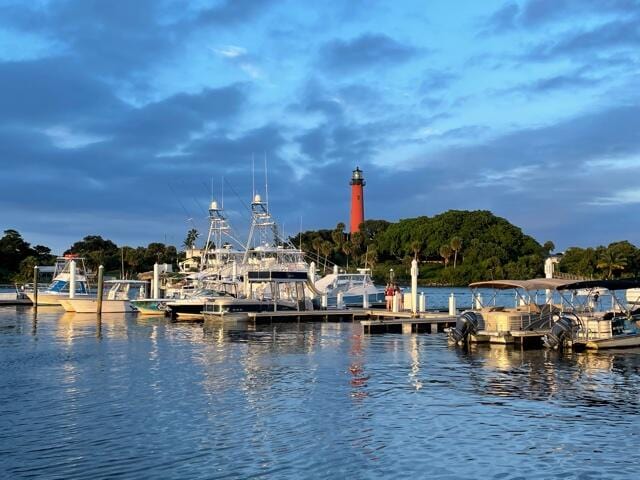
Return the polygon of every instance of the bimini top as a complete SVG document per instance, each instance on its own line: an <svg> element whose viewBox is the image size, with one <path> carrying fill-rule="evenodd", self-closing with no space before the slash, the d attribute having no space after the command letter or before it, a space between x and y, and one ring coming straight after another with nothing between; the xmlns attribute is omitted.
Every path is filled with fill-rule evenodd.
<svg viewBox="0 0 640 480"><path fill-rule="evenodd" d="M626 290L634 288L640 288L640 279L636 278L632 279L606 280L573 281L557 289L560 290L574 290L587 289L604 288L611 291L616 290Z"/></svg>
<svg viewBox="0 0 640 480"><path fill-rule="evenodd" d="M494 280L470 283L469 288L489 288L502 290L509 289L521 289L530 291L534 290L559 289L567 284L576 283L572 280L566 280L554 278L551 279L544 278L525 280Z"/></svg>

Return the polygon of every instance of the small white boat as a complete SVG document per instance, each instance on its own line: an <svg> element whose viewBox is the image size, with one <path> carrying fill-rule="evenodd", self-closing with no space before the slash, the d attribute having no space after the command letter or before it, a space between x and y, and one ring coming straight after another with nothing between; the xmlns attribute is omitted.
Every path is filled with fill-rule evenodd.
<svg viewBox="0 0 640 480"><path fill-rule="evenodd" d="M104 285L112 285L102 303L102 313L125 313L136 312L136 308L132 304L131 300L138 298L144 298L147 282L132 280L115 280L111 281L106 281ZM86 297L60 300L62 305L67 311L73 311L77 313L97 313L97 308L98 302L96 297Z"/></svg>
<svg viewBox="0 0 640 480"><path fill-rule="evenodd" d="M62 257L58 257L56 260L53 279L50 285L44 290L38 290L37 305L61 305L61 300L68 299L72 281L71 268L75 264L75 273L74 277L75 285L75 297L88 296L89 292L84 259L75 255L69 254ZM31 301L35 303L35 297L34 292L26 292L26 294Z"/></svg>

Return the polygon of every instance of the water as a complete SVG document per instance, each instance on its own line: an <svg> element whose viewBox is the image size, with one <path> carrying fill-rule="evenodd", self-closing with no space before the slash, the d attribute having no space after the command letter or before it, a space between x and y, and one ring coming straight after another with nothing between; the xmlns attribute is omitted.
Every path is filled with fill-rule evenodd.
<svg viewBox="0 0 640 480"><path fill-rule="evenodd" d="M502 348L479 348L466 352L448 347L443 335L396 335L362 336L359 324L337 323L263 326L252 331L107 314L99 325L93 315L83 316L40 307L36 323L30 308L0 307L0 478L401 478L635 478L640 460L640 350L609 353L570 354Z"/></svg>

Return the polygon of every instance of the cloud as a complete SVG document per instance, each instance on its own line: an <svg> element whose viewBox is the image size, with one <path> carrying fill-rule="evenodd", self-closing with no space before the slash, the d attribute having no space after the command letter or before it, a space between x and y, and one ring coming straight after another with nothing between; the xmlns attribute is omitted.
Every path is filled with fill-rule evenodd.
<svg viewBox="0 0 640 480"><path fill-rule="evenodd" d="M391 66L403 63L416 56L419 51L415 48L401 43L383 34L366 33L350 40L334 39L320 48L320 62L323 67L338 72L350 72L365 68Z"/></svg>
<svg viewBox="0 0 640 480"><path fill-rule="evenodd" d="M264 13L275 3L275 0L262 0L258 1L252 0L222 0L217 6L202 9L198 14L196 19L196 23L202 25L228 26L246 22L255 19L255 17Z"/></svg>
<svg viewBox="0 0 640 480"><path fill-rule="evenodd" d="M523 57L529 60L551 60L561 56L572 56L596 53L618 48L627 48L636 49L640 48L640 14L635 18L611 21L590 29L573 30L557 36L555 40L540 43L531 48Z"/></svg>
<svg viewBox="0 0 640 480"><path fill-rule="evenodd" d="M528 0L521 4L511 1L506 3L492 14L486 21L486 25L489 31L496 32L504 32L518 28L525 29L532 29L544 26L553 22L562 22L578 16L590 16L601 17L608 14L625 16L637 10L640 6L639 0Z"/></svg>
<svg viewBox="0 0 640 480"><path fill-rule="evenodd" d="M260 67L257 66L255 58L249 54L245 48L233 45L228 45L212 49L215 53L237 67L253 79L258 79L263 77L264 75Z"/></svg>

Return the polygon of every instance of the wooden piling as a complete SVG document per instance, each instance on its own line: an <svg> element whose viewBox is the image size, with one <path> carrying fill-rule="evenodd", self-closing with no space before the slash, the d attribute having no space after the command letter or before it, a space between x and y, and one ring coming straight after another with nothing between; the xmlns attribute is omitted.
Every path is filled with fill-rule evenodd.
<svg viewBox="0 0 640 480"><path fill-rule="evenodd" d="M34 292L34 302L33 300L34 311L37 312L38 298L38 287L39 267L35 265L34 270L33 278Z"/></svg>
<svg viewBox="0 0 640 480"><path fill-rule="evenodd" d="M101 264L98 269L98 273L97 296L97 304L96 311L99 316L102 312L103 292L103 284L104 268Z"/></svg>

